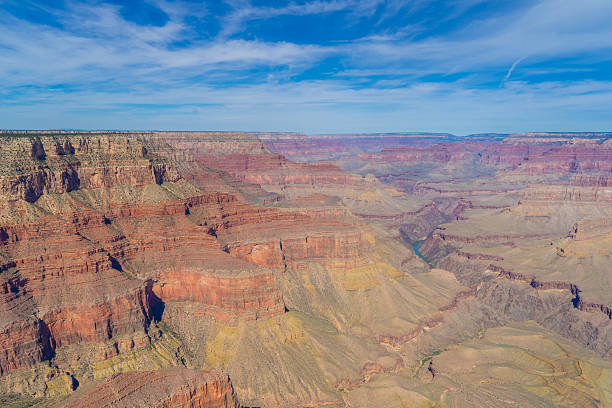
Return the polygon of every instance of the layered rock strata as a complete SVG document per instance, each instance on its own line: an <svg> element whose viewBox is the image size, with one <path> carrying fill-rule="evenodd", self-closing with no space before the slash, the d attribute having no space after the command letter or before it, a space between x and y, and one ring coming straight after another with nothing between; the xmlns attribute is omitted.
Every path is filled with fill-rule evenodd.
<svg viewBox="0 0 612 408"><path fill-rule="evenodd" d="M220 320L227 320L242 316L257 318L284 313L283 300L272 271L239 260L223 251L211 231L207 221L224 216L209 216L239 206L232 194L200 191L183 180L172 163L152 154L147 135L63 135L49 136L9 136L0 150L4 167L1 193L6 200L2 205L0 240L3 320L0 335L3 351L0 361L0 373L33 366L36 362L53 358L57 349L72 345L95 344L126 335L147 339L150 321L157 320L165 302L188 301L199 304L203 311Z"/></svg>
<svg viewBox="0 0 612 408"><path fill-rule="evenodd" d="M196 370L176 369L164 371L121 373L110 377L83 396L72 398L64 404L65 408L78 408L88 406L122 408L162 408L241 408L228 376L222 374Z"/></svg>

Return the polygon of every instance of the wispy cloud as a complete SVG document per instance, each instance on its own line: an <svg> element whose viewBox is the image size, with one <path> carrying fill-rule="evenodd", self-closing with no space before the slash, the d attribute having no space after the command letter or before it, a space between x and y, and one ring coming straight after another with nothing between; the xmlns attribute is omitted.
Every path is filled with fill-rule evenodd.
<svg viewBox="0 0 612 408"><path fill-rule="evenodd" d="M160 27L143 27L124 20L115 6L102 6L78 5L71 9L71 13L61 16L63 23L71 29L62 30L21 20L9 15L4 15L4 23L0 25L0 46L7 50L1 58L0 73L4 80L4 86L37 85L41 86L62 83L73 83L81 85L110 81L120 84L146 80L156 84L204 74L211 70L223 70L229 74L238 69L250 69L259 65L268 66L311 63L329 51L315 45L301 45L284 42L268 42L253 40L220 40L192 43L186 47L169 47L171 43L189 40L186 26L181 22L171 21Z"/></svg>
<svg viewBox="0 0 612 408"><path fill-rule="evenodd" d="M554 58L588 56L596 61L600 59L612 60L612 26L607 21L612 14L612 2L604 0L589 0L579 4L573 1L555 0L543 0L528 8L511 14L503 18L498 17L476 22L450 35L441 37L433 36L418 41L397 39L392 41L371 39L354 43L357 60L403 64L409 62L422 67L434 67L440 72L448 71L473 72L486 67L504 67L529 54L534 62Z"/></svg>

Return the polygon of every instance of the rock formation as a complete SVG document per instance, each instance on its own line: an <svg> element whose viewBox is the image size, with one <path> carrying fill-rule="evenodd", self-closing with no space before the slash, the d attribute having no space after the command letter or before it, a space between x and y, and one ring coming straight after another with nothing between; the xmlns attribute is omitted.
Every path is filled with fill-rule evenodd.
<svg viewBox="0 0 612 408"><path fill-rule="evenodd" d="M0 141L0 403L58 406L292 407L297 406L433 406L445 403L458 406L490 406L502 401L519 406L605 406L610 403L604 383L611 373L612 303L609 267L612 256L612 159L611 134L560 134L472 135L462 138L444 134L301 135L293 133L2 131Z"/></svg>
<svg viewBox="0 0 612 408"><path fill-rule="evenodd" d="M72 398L64 404L64 408L92 406L103 407L147 408L151 407L194 408L240 408L231 383L228 377L220 374L201 371L181 369L163 371L122 373L108 378L84 396Z"/></svg>

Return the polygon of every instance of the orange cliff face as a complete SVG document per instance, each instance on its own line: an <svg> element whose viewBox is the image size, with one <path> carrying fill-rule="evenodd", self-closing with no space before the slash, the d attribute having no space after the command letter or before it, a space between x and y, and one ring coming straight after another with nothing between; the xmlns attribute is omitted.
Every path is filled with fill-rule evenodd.
<svg viewBox="0 0 612 408"><path fill-rule="evenodd" d="M103 408L107 407L120 408L159 408L163 407L182 408L241 408L229 379L226 375L196 370L176 369L167 371L123 373L111 377L97 386L84 396L75 396L66 402L65 408L93 406Z"/></svg>

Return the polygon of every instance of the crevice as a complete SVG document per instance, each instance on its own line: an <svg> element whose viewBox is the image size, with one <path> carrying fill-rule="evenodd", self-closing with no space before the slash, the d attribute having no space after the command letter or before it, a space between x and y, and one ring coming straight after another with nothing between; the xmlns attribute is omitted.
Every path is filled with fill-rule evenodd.
<svg viewBox="0 0 612 408"><path fill-rule="evenodd" d="M124 272L124 270L122 266L118 260L109 254L108 256L111 263L112 268L117 270L121 272Z"/></svg>
<svg viewBox="0 0 612 408"><path fill-rule="evenodd" d="M149 320L155 323L159 323L162 319L165 308L165 304L162 299L157 296L153 290L153 286L154 284L153 280L147 280L145 287L145 292L149 313L150 315L148 316Z"/></svg>

